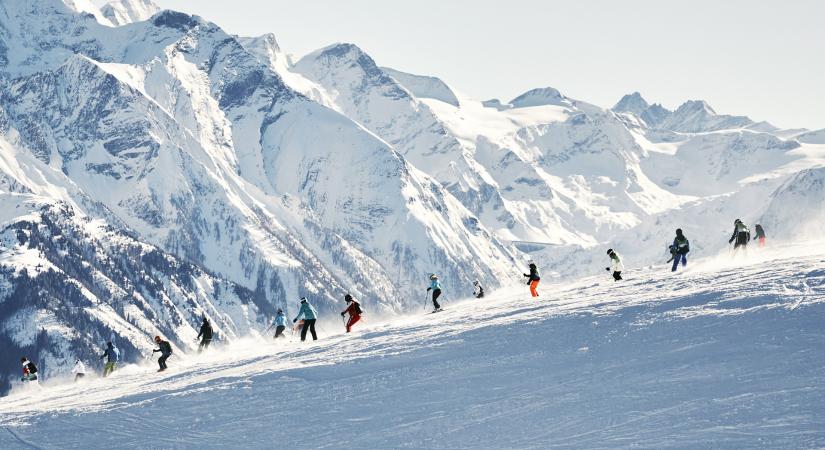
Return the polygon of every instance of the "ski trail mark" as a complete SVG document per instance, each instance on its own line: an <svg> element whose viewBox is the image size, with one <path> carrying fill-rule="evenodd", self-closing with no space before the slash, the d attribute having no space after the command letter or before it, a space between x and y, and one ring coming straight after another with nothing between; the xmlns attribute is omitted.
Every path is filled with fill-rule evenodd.
<svg viewBox="0 0 825 450"><path fill-rule="evenodd" d="M12 435L15 439L16 440L27 447L40 450L44 450L42 448L34 444L23 438L11 429L8 427L3 427L8 433Z"/></svg>

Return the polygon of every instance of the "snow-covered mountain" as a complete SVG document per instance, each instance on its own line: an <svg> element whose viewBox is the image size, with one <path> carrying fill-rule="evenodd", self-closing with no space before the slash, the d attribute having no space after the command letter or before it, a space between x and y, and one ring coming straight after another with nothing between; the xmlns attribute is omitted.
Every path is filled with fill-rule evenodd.
<svg viewBox="0 0 825 450"><path fill-rule="evenodd" d="M448 300L469 294L473 278L492 289L518 279L526 259L538 260L546 278L587 274L599 269L607 246L617 247L629 267L657 262L675 227L684 227L698 252L715 252L724 246L732 219L760 220L783 236L798 236L793 217L781 208L790 199L817 212L815 180L825 157L817 132L784 130L740 116L719 115L705 101L688 101L673 112L631 93L609 110L568 96L551 87L533 89L506 103L474 100L437 77L385 68L355 44L333 44L295 60L279 46L274 34L252 37L229 35L216 24L183 12L161 11L149 0L119 0L99 9L82 0L0 3L0 197L4 235L10 250L0 254L2 292L11 312L0 315L0 340L14 350L40 355L57 368L71 360L70 349L88 356L103 337L113 333L125 348L139 349L158 331L186 350L199 315L206 314L221 322L222 335L229 339L264 328L278 306L293 312L296 299L308 295L325 315L340 308L344 292L354 293L373 314L395 314L420 305L429 273L439 273ZM75 312L47 314L59 295L54 280L76 287L63 303ZM30 309L22 307L23 285L46 285ZM74 236L69 244L42 246L51 235ZM152 254L153 273L141 274L142 254ZM49 318L46 322L19 327L20 316ZM81 316L90 330L78 335L71 322Z"/></svg>

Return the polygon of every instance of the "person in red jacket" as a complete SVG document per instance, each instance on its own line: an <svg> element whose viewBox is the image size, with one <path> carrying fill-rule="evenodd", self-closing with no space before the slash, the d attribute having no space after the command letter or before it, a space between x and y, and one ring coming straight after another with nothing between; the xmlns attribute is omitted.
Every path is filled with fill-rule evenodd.
<svg viewBox="0 0 825 450"><path fill-rule="evenodd" d="M348 334L351 330L351 327L360 320L362 312L359 302L355 301L350 294L345 294L345 301L348 305L346 309L341 314L342 318L343 317L348 314L350 319L346 322L346 331Z"/></svg>

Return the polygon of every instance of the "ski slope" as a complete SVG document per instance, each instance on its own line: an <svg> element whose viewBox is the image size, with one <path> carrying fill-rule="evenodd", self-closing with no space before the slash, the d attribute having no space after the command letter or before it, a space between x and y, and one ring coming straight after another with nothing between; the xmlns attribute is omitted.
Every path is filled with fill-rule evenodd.
<svg viewBox="0 0 825 450"><path fill-rule="evenodd" d="M321 323L321 341L303 344L289 340L276 344L250 338L203 355L172 356L168 373L156 374L153 365L126 367L109 379L92 379L81 384L53 381L36 391L15 390L0 402L0 448L276 448L385 448L730 447L825 447L825 355L822 351L825 292L825 245L806 244L791 248L751 251L750 258L732 259L727 255L704 259L673 275L665 265L625 271L626 281L614 284L608 274L559 285L540 284L541 299L529 299L524 285L495 292L480 300L446 301L445 312L398 317L384 322L368 315L352 335L336 334L341 325L333 320Z"/></svg>

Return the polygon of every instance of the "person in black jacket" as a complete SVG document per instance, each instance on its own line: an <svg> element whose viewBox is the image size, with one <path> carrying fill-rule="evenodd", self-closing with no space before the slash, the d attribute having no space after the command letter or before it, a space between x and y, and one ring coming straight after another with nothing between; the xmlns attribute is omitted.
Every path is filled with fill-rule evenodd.
<svg viewBox="0 0 825 450"><path fill-rule="evenodd" d="M30 361L24 356L21 360L23 372L23 376L20 380L25 382L38 380L37 374L38 370L35 364Z"/></svg>
<svg viewBox="0 0 825 450"><path fill-rule="evenodd" d="M155 336L154 340L159 348L153 350L153 353L160 352L161 356L158 360L159 368L158 372L161 372L167 369L166 361L172 353L172 349L171 345L168 341L162 340L160 336Z"/></svg>
<svg viewBox="0 0 825 450"><path fill-rule="evenodd" d="M751 239L750 232L748 228L740 219L736 219L734 225L734 229L730 239L729 240L729 244L734 242L734 253L741 247L745 252L747 249L747 245Z"/></svg>
<svg viewBox="0 0 825 450"><path fill-rule="evenodd" d="M684 235L682 229L676 229L676 236L670 248L671 253L673 256L672 260L673 262L672 271L675 272L679 266L680 260L683 267L687 265L687 260L686 256L690 249L690 244L688 239Z"/></svg>
<svg viewBox="0 0 825 450"><path fill-rule="evenodd" d="M200 353L203 349L208 348L211 342L213 335L213 330L210 323L206 317L204 317L203 322L200 328L200 331L196 339L201 339L198 351Z"/></svg>
<svg viewBox="0 0 825 450"><path fill-rule="evenodd" d="M540 277L539 272L535 263L530 262L529 266L530 274L523 274L524 276L529 278L527 284L530 288L531 296L535 298L539 296L537 291L537 287L540 281Z"/></svg>

